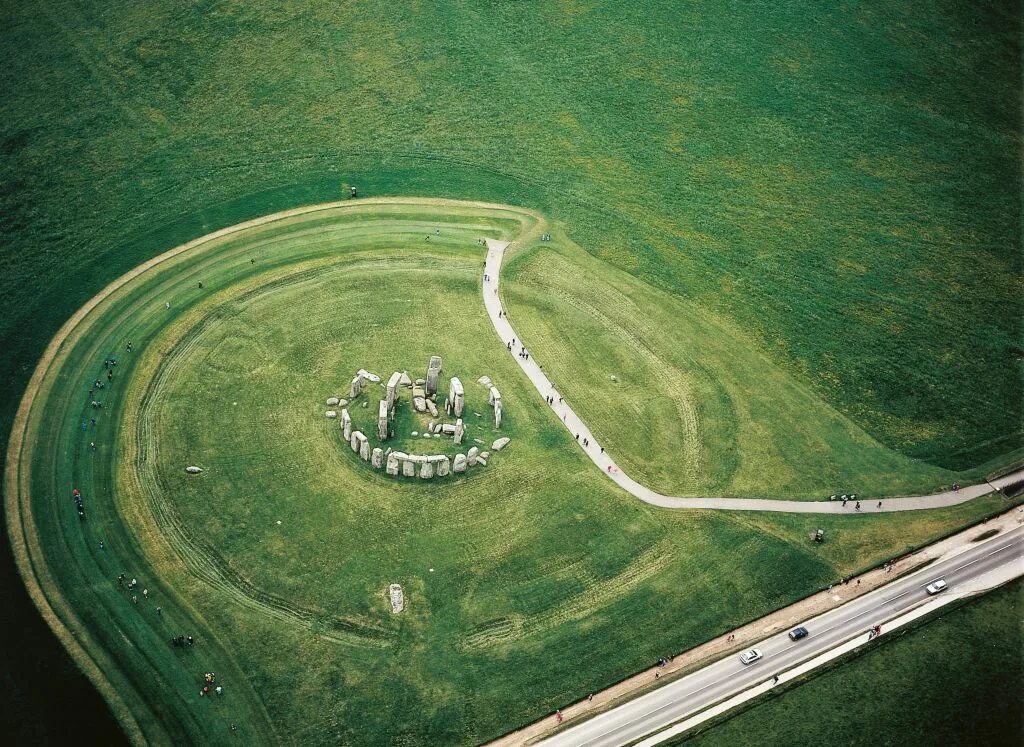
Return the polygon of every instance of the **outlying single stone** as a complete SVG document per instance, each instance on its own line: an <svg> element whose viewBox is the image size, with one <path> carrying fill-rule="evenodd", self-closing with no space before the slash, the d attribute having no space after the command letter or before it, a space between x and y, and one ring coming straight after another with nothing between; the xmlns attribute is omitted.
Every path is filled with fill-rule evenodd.
<svg viewBox="0 0 1024 747"><path fill-rule="evenodd" d="M401 613L404 609L404 595L401 585L393 583L389 587L389 599L392 613L395 614Z"/></svg>
<svg viewBox="0 0 1024 747"><path fill-rule="evenodd" d="M189 466L185 468L186 472L190 474L198 474L204 471L203 469L197 466Z"/></svg>
<svg viewBox="0 0 1024 747"><path fill-rule="evenodd" d="M509 444L511 440L509 437L501 437L493 442L491 448L495 451L499 451Z"/></svg>

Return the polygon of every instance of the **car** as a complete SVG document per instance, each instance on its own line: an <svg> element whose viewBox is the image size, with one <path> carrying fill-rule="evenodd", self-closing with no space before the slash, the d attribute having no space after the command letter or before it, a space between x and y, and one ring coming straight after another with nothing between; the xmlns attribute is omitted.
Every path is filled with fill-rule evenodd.
<svg viewBox="0 0 1024 747"><path fill-rule="evenodd" d="M809 631L803 626L798 626L800 627L795 628L789 632L789 638L794 641L801 639L809 635Z"/></svg>
<svg viewBox="0 0 1024 747"><path fill-rule="evenodd" d="M759 649L753 648L740 655L740 660L744 665L748 665L762 658L763 654Z"/></svg>
<svg viewBox="0 0 1024 747"><path fill-rule="evenodd" d="M947 588L947 582L941 578L927 585L925 588L928 595L934 595L939 593Z"/></svg>

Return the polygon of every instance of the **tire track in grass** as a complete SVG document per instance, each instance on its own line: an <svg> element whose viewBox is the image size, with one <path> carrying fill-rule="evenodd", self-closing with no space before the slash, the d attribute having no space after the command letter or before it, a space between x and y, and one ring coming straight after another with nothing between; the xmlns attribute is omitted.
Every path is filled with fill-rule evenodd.
<svg viewBox="0 0 1024 747"><path fill-rule="evenodd" d="M280 621L319 631L319 635L340 644L361 646L384 647L391 645L393 636L388 630L352 618L327 615L321 610L301 606L277 595L262 590L233 568L224 556L212 545L199 538L184 522L168 497L172 492L156 468L159 461L158 440L152 429L162 391L179 366L183 365L189 353L199 346L203 337L226 319L241 313L241 307L247 301L322 274L322 268L317 267L291 274L247 291L228 305L223 305L209 312L179 340L160 362L139 403L131 434L130 449L134 454L132 468L134 486L144 498L164 538L191 573L211 586L224 592L243 606Z"/></svg>

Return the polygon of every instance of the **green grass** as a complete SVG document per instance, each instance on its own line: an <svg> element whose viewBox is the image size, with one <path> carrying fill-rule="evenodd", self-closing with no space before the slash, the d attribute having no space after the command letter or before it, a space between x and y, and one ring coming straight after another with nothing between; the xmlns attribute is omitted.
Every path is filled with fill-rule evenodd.
<svg viewBox="0 0 1024 747"><path fill-rule="evenodd" d="M31 453L31 512L41 543L30 548L37 571L53 573L45 592L78 618L65 615L149 740L217 741L233 721L248 742L383 743L393 738L414 743L475 744L632 673L667 652L680 651L1005 504L995 497L940 511L886 516L805 517L655 510L622 493L592 467L515 366L483 313L479 283L483 257L476 236L512 237L535 222L530 216L492 208L359 204L349 210L310 214L225 237L150 270L101 303L65 343L33 409L29 442L49 445ZM324 419L324 398L339 392L359 366L385 375L396 368L422 369L434 352L467 384L471 412L487 400L475 379L485 372L501 386L512 445L464 477L430 483L387 479L357 459L341 441L338 422ZM82 432L90 385L110 353L120 358L95 429ZM226 687L225 699L199 700L200 675L212 668ZM135 606L113 581L124 570L152 593ZM395 580L406 588L408 612L392 618L383 591ZM67 496L72 485L83 486L90 518L82 525ZM470 435L488 442L495 434L486 419L469 415ZM196 634L197 648L182 652L166 642L177 631ZM830 541L820 547L806 539L812 525L825 528ZM196 478L183 472L193 462L207 470ZM442 230L427 243L422 236L436 225Z"/></svg>
<svg viewBox="0 0 1024 747"><path fill-rule="evenodd" d="M895 633L894 640L882 640L877 646L749 708L719 724L671 743L704 746L747 744L799 745L814 744L873 745L1009 745L1019 743L1024 732L1021 697L1024 688L1024 666L1019 655L1024 641L1022 609L1024 582L1017 581L929 620L926 624Z"/></svg>

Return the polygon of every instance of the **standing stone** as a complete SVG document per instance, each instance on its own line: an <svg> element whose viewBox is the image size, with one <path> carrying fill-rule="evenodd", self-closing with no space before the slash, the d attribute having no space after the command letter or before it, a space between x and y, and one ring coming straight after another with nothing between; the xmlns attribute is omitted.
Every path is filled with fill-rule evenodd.
<svg viewBox="0 0 1024 747"><path fill-rule="evenodd" d="M365 461L368 461L370 457L370 447L368 438L364 435L360 440L360 449L359 453L361 458Z"/></svg>
<svg viewBox="0 0 1024 747"><path fill-rule="evenodd" d="M493 442L491 448L495 451L499 451L509 444L511 440L509 437L501 437Z"/></svg>
<svg viewBox="0 0 1024 747"><path fill-rule="evenodd" d="M396 453L392 452L387 455L386 470L387 475L396 476L398 475L400 463Z"/></svg>
<svg viewBox="0 0 1024 747"><path fill-rule="evenodd" d="M348 442L351 438L352 432L352 421L349 413L347 409L342 409L342 424L343 436Z"/></svg>
<svg viewBox="0 0 1024 747"><path fill-rule="evenodd" d="M358 375L352 379L350 385L350 400L358 397L361 392L362 388L362 377Z"/></svg>
<svg viewBox="0 0 1024 747"><path fill-rule="evenodd" d="M404 596L402 588L399 584L391 584L389 587L389 599L392 613L395 614L401 613L404 609Z"/></svg>
<svg viewBox="0 0 1024 747"><path fill-rule="evenodd" d="M501 395L498 389L492 385L489 389L489 397L488 402L493 406L496 400L500 400Z"/></svg>
<svg viewBox="0 0 1024 747"><path fill-rule="evenodd" d="M398 372L394 372L389 379L386 386L386 401L389 412L393 410L397 401L399 396L398 391L400 385L402 373Z"/></svg>
<svg viewBox="0 0 1024 747"><path fill-rule="evenodd" d="M408 460L403 461L402 466L403 475L407 477L415 477L415 462Z"/></svg>
<svg viewBox="0 0 1024 747"><path fill-rule="evenodd" d="M362 433L358 431L354 431L351 436L350 443L351 448L354 452L358 453L359 449L360 438L362 435Z"/></svg>
<svg viewBox="0 0 1024 747"><path fill-rule="evenodd" d="M502 411L501 402L499 398L494 405L494 409L495 427L500 429L501 425L502 415Z"/></svg>
<svg viewBox="0 0 1024 747"><path fill-rule="evenodd" d="M380 400L378 411L378 436L381 441L387 440L389 433L389 418L390 412L387 400Z"/></svg>
<svg viewBox="0 0 1024 747"><path fill-rule="evenodd" d="M432 395L437 393L438 378L442 368L442 357L434 355L430 358L427 369L425 384L427 395Z"/></svg>
<svg viewBox="0 0 1024 747"><path fill-rule="evenodd" d="M456 421L453 434L454 438L454 442L457 446L461 444L465 433L465 427L461 418Z"/></svg>
<svg viewBox="0 0 1024 747"><path fill-rule="evenodd" d="M454 414L455 417L461 417L463 413L465 400L464 397L464 388L459 378L453 377L450 381L450 386L448 395L446 401L446 411L450 414Z"/></svg>
<svg viewBox="0 0 1024 747"><path fill-rule="evenodd" d="M455 473L462 473L466 471L467 467L467 460L466 455L460 453L455 455L452 470Z"/></svg>
<svg viewBox="0 0 1024 747"><path fill-rule="evenodd" d="M425 463L420 466L419 477L422 479L429 479L433 478L434 474L434 466L430 461Z"/></svg>
<svg viewBox="0 0 1024 747"><path fill-rule="evenodd" d="M412 387L412 381L409 376L407 371L403 371L401 375L399 383L403 386L408 387Z"/></svg>
<svg viewBox="0 0 1024 747"><path fill-rule="evenodd" d="M467 454L467 460L469 466L473 466L476 462L480 451L478 447L475 446L470 448Z"/></svg>
<svg viewBox="0 0 1024 747"><path fill-rule="evenodd" d="M445 455L437 464L436 471L437 476L444 477L450 473L450 459Z"/></svg>
<svg viewBox="0 0 1024 747"><path fill-rule="evenodd" d="M376 469L381 469L383 462L383 450L379 447L373 449L371 455L371 465Z"/></svg>

